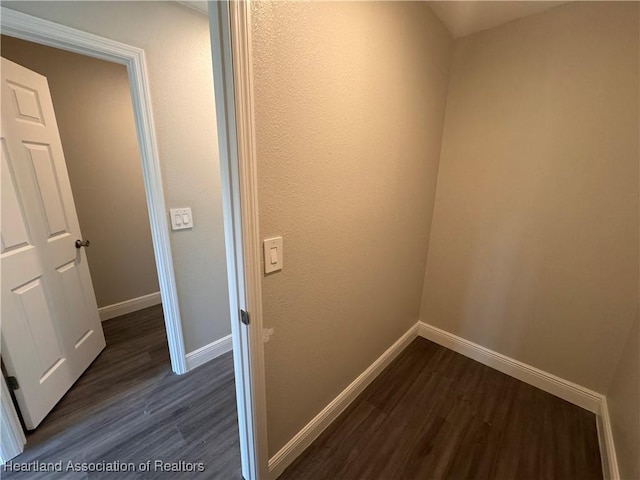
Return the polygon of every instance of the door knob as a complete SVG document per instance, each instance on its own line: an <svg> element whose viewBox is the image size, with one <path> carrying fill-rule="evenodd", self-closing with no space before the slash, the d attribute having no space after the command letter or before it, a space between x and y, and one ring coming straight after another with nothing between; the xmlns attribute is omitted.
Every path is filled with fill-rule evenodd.
<svg viewBox="0 0 640 480"><path fill-rule="evenodd" d="M83 241L79 239L75 241L75 247L79 249L79 248L84 247L89 247L90 245L90 241L88 240Z"/></svg>

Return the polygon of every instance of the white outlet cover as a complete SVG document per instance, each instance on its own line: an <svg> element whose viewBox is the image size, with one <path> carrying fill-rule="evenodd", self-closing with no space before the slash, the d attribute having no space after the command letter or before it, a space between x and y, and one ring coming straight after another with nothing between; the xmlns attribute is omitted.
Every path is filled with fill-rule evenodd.
<svg viewBox="0 0 640 480"><path fill-rule="evenodd" d="M171 222L172 230L177 230L188 229L193 228L193 223L192 212L190 207L184 207L180 208L170 209L170 218Z"/></svg>

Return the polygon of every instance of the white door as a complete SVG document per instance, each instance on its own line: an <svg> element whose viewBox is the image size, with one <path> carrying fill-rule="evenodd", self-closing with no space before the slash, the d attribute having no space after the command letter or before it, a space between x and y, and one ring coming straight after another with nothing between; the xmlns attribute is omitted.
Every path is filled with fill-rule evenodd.
<svg viewBox="0 0 640 480"><path fill-rule="evenodd" d="M1 214L0 222L1 260L1 353L8 375L16 377L20 386L15 393L27 429L33 429L37 426L106 345L98 313L84 248L76 248L75 243L81 236L58 129L46 78L21 66L2 58L1 63Z"/></svg>

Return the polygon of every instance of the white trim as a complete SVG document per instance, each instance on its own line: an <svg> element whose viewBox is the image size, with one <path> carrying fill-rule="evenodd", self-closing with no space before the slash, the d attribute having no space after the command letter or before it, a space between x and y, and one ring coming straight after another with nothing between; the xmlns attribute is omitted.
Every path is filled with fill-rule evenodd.
<svg viewBox="0 0 640 480"><path fill-rule="evenodd" d="M145 188L156 264L158 274L171 361L173 371L178 374L186 373L186 365L184 344L166 213L159 157L156 142L144 50L69 27L11 10L1 6L0 18L2 33L17 38L125 65L127 66Z"/></svg>
<svg viewBox="0 0 640 480"><path fill-rule="evenodd" d="M138 297L103 307L98 308L99 315L102 322L116 317L137 311L162 303L160 292L156 292Z"/></svg>
<svg viewBox="0 0 640 480"><path fill-rule="evenodd" d="M406 332L376 360L302 429L281 449L269 461L269 471L272 478L276 478L322 433L354 400L418 335L418 326L416 323Z"/></svg>
<svg viewBox="0 0 640 480"><path fill-rule="evenodd" d="M26 439L19 419L16 413L9 390L3 377L0 381L1 385L0 399L1 403L0 420L0 465L5 463L23 452Z"/></svg>
<svg viewBox="0 0 640 480"><path fill-rule="evenodd" d="M268 478L268 452L266 422L266 399L264 373L264 353L262 329L261 264L258 228L257 184L253 103L250 12L250 5L245 1L226 1L209 3L210 28L212 39L212 54L222 188L223 212L227 259L237 404L243 477L248 480ZM249 325L241 324L239 314L240 309L247 311L250 317Z"/></svg>
<svg viewBox="0 0 640 480"><path fill-rule="evenodd" d="M240 215L235 217L241 219L241 254L244 283L244 293L239 306L249 312L251 321L248 326L242 328L242 341L246 348L245 364L249 389L245 389L246 405L251 408L251 413L247 417L247 426L252 440L255 469L254 476L258 479L266 479L268 475L268 461L266 393L264 363L262 296L262 264L259 231L257 164L254 111L252 60L251 6L249 1L229 1L229 12L234 91L235 119L237 142L237 166Z"/></svg>
<svg viewBox="0 0 640 480"><path fill-rule="evenodd" d="M603 395L564 379L494 351L423 322L419 322L419 335L438 344L506 374L594 413L599 415Z"/></svg>
<svg viewBox="0 0 640 480"><path fill-rule="evenodd" d="M620 477L611 424L607 402L606 398L603 396L600 411L597 417L597 428L604 478L608 480L619 480Z"/></svg>
<svg viewBox="0 0 640 480"><path fill-rule="evenodd" d="M186 354L186 361L188 370L190 371L197 367L214 359L232 350L232 335L228 335Z"/></svg>

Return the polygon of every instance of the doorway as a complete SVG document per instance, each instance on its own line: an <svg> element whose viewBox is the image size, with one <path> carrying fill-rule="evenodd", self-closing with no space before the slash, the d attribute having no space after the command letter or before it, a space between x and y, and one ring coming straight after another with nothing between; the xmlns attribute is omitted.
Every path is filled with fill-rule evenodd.
<svg viewBox="0 0 640 480"><path fill-rule="evenodd" d="M18 31L18 36L29 39L35 38L40 42L51 45L59 45L66 49L86 53L92 56L127 64L128 69L137 124L150 212L156 257L159 269L160 284L163 300L165 300L165 292L173 290L174 295L166 296L171 302L176 300L171 261L163 261L171 257L171 251L166 236L166 213L163 200L154 139L147 85L144 52L139 49L110 41L34 18L13 13L9 14L3 7L3 31L7 33L5 26L10 23L10 30ZM164 305L172 322L166 321L174 371L184 373L184 365L180 366L180 362L185 363L184 355L175 358L172 343L181 346L182 340L179 329L172 332L180 315L172 315L172 306ZM239 377L237 384L243 384L243 379ZM175 304L173 313L177 313L177 302ZM238 403L249 401L244 398ZM232 295L238 295L234 290Z"/></svg>
<svg viewBox="0 0 640 480"><path fill-rule="evenodd" d="M46 77L51 94L76 210L83 237L90 241L86 253L100 317L103 321L161 303L140 159L126 66L3 35L0 41L2 57Z"/></svg>
<svg viewBox="0 0 640 480"><path fill-rule="evenodd" d="M126 66L2 35L1 41L3 62L8 60L46 78L50 93L79 225L86 245L83 252L86 256L98 311L106 339L106 348L65 395L62 401L36 426L33 421L25 422L27 429L35 431L29 436L29 442L42 443L48 432L60 430L58 418L64 417L64 425L81 423L115 397L129 391L133 393L141 382L170 372L170 364L147 208ZM77 401L91 397L91 402ZM91 386L100 385L97 393ZM16 370L15 375L24 382Z"/></svg>

